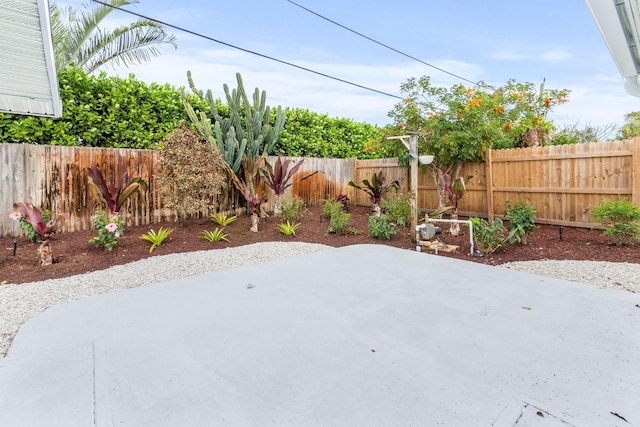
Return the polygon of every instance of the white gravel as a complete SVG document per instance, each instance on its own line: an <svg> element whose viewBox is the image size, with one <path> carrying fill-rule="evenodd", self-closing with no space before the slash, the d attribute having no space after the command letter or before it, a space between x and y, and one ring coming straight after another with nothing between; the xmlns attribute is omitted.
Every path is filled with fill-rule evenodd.
<svg viewBox="0 0 640 427"><path fill-rule="evenodd" d="M206 273L212 271L235 268L276 259L320 251L331 247L325 245L296 242L267 242L232 248L157 256L123 265L114 266L104 270L58 279L16 285L10 284L0 285L0 358L5 356L13 338L21 325L33 316L53 306L88 296ZM640 264L585 261L545 261L510 262L499 266L557 278L608 287L615 287L633 292L640 292Z"/></svg>

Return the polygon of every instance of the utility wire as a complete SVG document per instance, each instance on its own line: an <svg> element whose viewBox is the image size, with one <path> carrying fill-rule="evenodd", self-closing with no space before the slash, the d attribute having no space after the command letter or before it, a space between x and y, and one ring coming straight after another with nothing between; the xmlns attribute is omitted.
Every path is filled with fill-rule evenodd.
<svg viewBox="0 0 640 427"><path fill-rule="evenodd" d="M442 72L475 85L480 85L481 83L470 80L441 68L417 58L401 51L376 40L350 28L305 7L291 0L286 0L290 3L306 11L342 28L368 40L402 55L406 57L421 63Z"/></svg>
<svg viewBox="0 0 640 427"><path fill-rule="evenodd" d="M100 0L91 0L94 2L138 17L144 19L155 22L164 26L169 27L211 41L251 54L283 64L293 67L356 87L380 94L398 99L404 99L403 97L355 83L292 63L263 54L228 43L182 27L177 26L157 19L110 4Z"/></svg>

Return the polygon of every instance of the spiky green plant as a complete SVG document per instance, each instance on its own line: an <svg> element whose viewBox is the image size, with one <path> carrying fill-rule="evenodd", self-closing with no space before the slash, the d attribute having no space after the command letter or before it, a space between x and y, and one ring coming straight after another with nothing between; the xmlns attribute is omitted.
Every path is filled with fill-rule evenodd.
<svg viewBox="0 0 640 427"><path fill-rule="evenodd" d="M163 243L174 230L175 229L160 227L157 233L152 228L146 233L140 236L140 238L147 241L151 243L151 246L149 251L150 253L157 247Z"/></svg>
<svg viewBox="0 0 640 427"><path fill-rule="evenodd" d="M385 184L386 179L382 174L381 169L379 172L372 175L371 181L366 179L362 181L362 185L357 185L351 180L348 185L364 192L368 195L373 205L375 210L379 211L379 204L383 196L388 192L392 190L400 190L400 183L396 180L388 184Z"/></svg>
<svg viewBox="0 0 640 427"><path fill-rule="evenodd" d="M278 224L278 228L280 232L288 236L295 236L297 230L300 226L302 224L298 223L293 223L289 221L286 221L288 222Z"/></svg>
<svg viewBox="0 0 640 427"><path fill-rule="evenodd" d="M232 216L230 217L224 214L213 214L212 216L211 214L211 219L216 223L224 227L225 226L229 225L235 221L236 221L237 217L238 216Z"/></svg>
<svg viewBox="0 0 640 427"><path fill-rule="evenodd" d="M210 242L229 241L228 239L228 235L224 233L224 229L222 228L217 228L213 231L205 230L201 233L200 237Z"/></svg>

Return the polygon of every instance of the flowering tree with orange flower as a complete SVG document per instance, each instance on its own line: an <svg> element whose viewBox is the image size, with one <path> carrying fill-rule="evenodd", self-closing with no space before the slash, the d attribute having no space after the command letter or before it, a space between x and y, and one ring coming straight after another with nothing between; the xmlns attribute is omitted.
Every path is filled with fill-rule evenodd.
<svg viewBox="0 0 640 427"><path fill-rule="evenodd" d="M394 121L393 127L386 129L387 133L404 134L407 130L424 132L420 139L419 152L435 155L430 170L440 191L442 203L447 203L445 191L439 184L438 176L449 176L454 183L459 178L462 161L484 161L487 149L511 148L523 146L545 145L554 125L547 118L547 114L557 105L567 102L568 90L545 90L544 83L538 87L531 83L519 83L511 79L503 86L495 88L481 82L473 88L457 85L447 88L433 86L428 75L418 78L411 78L400 87L404 97L388 114ZM403 152L399 146L395 152Z"/></svg>

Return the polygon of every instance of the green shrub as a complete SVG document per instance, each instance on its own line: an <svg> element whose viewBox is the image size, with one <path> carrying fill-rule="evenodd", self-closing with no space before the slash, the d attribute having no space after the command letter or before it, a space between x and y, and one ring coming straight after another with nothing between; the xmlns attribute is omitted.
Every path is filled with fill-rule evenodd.
<svg viewBox="0 0 640 427"><path fill-rule="evenodd" d="M388 217L390 221L402 226L407 226L411 221L411 213L410 195L407 193L399 192L387 199L381 201L381 206L382 210Z"/></svg>
<svg viewBox="0 0 640 427"><path fill-rule="evenodd" d="M331 218L335 214L340 212L344 212L343 204L336 200L327 199L323 201L323 215L327 218Z"/></svg>
<svg viewBox="0 0 640 427"><path fill-rule="evenodd" d="M640 209L630 201L620 198L613 200L604 199L597 205L591 208L591 214L594 220L604 226L604 235L608 237L617 245L634 244L640 241Z"/></svg>
<svg viewBox="0 0 640 427"><path fill-rule="evenodd" d="M507 200L505 214L509 220L511 233L510 234L510 243L516 243L514 242L526 244L526 237L535 230L535 218L536 211L533 205L526 201L522 200L512 204Z"/></svg>
<svg viewBox="0 0 640 427"><path fill-rule="evenodd" d="M115 215L108 217L105 211L97 210L94 217L93 223L99 235L89 239L89 243L94 243L97 247L106 249L107 251L111 251L118 245L118 240L123 234L123 228L124 222L119 217Z"/></svg>
<svg viewBox="0 0 640 427"><path fill-rule="evenodd" d="M506 229L502 220L497 217L492 223L488 223L486 220L479 218L469 218L473 225L473 231L474 239L479 249L486 254L490 254L494 253L505 246L508 241L508 237L506 235Z"/></svg>
<svg viewBox="0 0 640 427"><path fill-rule="evenodd" d="M136 80L132 73L126 78L110 76L104 73L97 75L88 75L79 68L67 67L58 72L60 92L63 106L63 114L61 118L33 117L0 113L0 142L74 146L113 147L121 147L147 149L159 147L164 137L175 129L180 122L187 120L187 115L181 101L181 91L169 85L149 84ZM199 101L190 95L190 101L199 105Z"/></svg>
<svg viewBox="0 0 640 427"><path fill-rule="evenodd" d="M369 235L377 239L386 240L390 240L391 235L396 234L395 224L390 221L389 217L385 214L381 214L380 216L371 215L368 219L368 231Z"/></svg>
<svg viewBox="0 0 640 427"><path fill-rule="evenodd" d="M279 198L280 210L280 217L283 222L293 222L303 216L307 213L306 207L302 198L295 196L287 195Z"/></svg>
<svg viewBox="0 0 640 427"><path fill-rule="evenodd" d="M351 219L351 214L345 212L340 208L339 210L335 210L332 214L330 218L330 223L329 227L327 231L329 233L341 234L345 234L350 231L349 226Z"/></svg>

